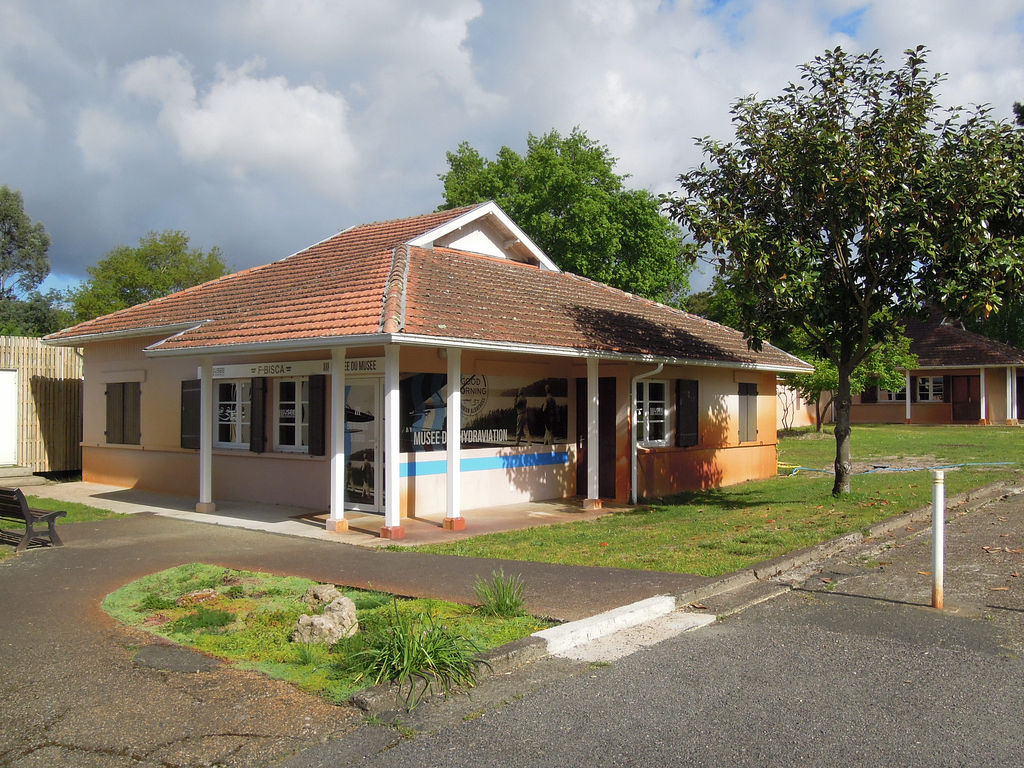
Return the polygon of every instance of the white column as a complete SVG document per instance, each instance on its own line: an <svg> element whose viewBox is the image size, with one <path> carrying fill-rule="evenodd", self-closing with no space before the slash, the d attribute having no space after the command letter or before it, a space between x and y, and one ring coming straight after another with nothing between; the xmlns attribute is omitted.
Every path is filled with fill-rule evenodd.
<svg viewBox="0 0 1024 768"><path fill-rule="evenodd" d="M213 436L213 394L212 361L210 357L202 357L200 368L201 389L200 396L200 440L199 463L199 499L195 510L200 513L213 513L216 507L212 500L212 458Z"/></svg>
<svg viewBox="0 0 1024 768"><path fill-rule="evenodd" d="M1015 413L1014 408L1013 386L1014 378L1012 374L1013 369L1008 365L1006 368L1006 424L1012 424Z"/></svg>
<svg viewBox="0 0 1024 768"><path fill-rule="evenodd" d="M404 538L405 533L401 523L400 470L400 455L399 451L400 431L399 376L399 347L393 343L385 346L385 366L384 425L385 431L384 462L385 523L381 531L381 537L396 539Z"/></svg>
<svg viewBox="0 0 1024 768"><path fill-rule="evenodd" d="M909 424L911 421L911 402L912 398L911 391L911 377L909 371L905 375L905 422Z"/></svg>
<svg viewBox="0 0 1024 768"><path fill-rule="evenodd" d="M587 498L584 505L586 509L596 509L601 507L599 492L599 431L598 427L599 369L597 358L587 358Z"/></svg>
<svg viewBox="0 0 1024 768"><path fill-rule="evenodd" d="M1018 413L1019 409L1019 403L1020 393L1017 380L1019 369L1015 366L1012 370L1012 392L1013 394L1012 398L1013 406L1012 404L1011 418L1013 423L1019 423Z"/></svg>
<svg viewBox="0 0 1024 768"><path fill-rule="evenodd" d="M331 388L331 414L330 511L326 526L328 531L337 532L347 530L348 524L344 514L345 480L345 431L346 427L345 410L345 348L332 349Z"/></svg>
<svg viewBox="0 0 1024 768"><path fill-rule="evenodd" d="M986 381L986 369L982 366L980 369L980 423L987 424L987 404Z"/></svg>
<svg viewBox="0 0 1024 768"><path fill-rule="evenodd" d="M446 515L443 525L445 530L463 530L465 526L465 519L461 514L461 480L460 476L461 444L461 348L447 348L447 388L446 409L447 431L447 502Z"/></svg>

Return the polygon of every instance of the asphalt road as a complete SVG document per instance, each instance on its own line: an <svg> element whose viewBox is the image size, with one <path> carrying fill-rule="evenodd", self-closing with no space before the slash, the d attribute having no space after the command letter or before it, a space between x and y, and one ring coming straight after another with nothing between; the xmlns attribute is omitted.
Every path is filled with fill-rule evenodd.
<svg viewBox="0 0 1024 768"><path fill-rule="evenodd" d="M417 734L358 764L369 766L681 766L1024 766L1024 663L1008 652L986 622L936 614L916 606L825 593L796 591L718 624L679 636L606 666L578 668L568 676L550 679L528 695L430 734ZM316 761L306 765L348 765L323 753ZM414 718L404 726L415 729Z"/></svg>

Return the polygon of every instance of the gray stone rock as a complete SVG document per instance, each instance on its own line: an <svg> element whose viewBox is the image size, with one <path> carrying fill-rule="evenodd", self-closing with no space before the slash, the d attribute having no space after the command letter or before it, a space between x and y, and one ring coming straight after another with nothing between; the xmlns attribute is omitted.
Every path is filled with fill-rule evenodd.
<svg viewBox="0 0 1024 768"><path fill-rule="evenodd" d="M339 596L325 606L323 615L305 615L300 617L290 637L291 642L332 644L345 637L350 637L358 631L358 624L354 602L343 596Z"/></svg>
<svg viewBox="0 0 1024 768"><path fill-rule="evenodd" d="M303 596L302 601L312 608L318 608L323 605L331 603L334 600L342 596L337 587L331 584L318 584L309 588Z"/></svg>

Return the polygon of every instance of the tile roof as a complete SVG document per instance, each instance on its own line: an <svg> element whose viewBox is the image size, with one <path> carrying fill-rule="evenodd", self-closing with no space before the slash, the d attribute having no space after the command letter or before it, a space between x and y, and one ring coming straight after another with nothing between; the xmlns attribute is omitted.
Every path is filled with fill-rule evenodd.
<svg viewBox="0 0 1024 768"><path fill-rule="evenodd" d="M967 366L993 365L998 366L1024 366L1024 352L1006 344L996 341L953 324L944 323L938 314L934 313L927 320L913 319L906 321L906 335L911 341L910 349L918 358L918 367L940 367L961 368Z"/></svg>
<svg viewBox="0 0 1024 768"><path fill-rule="evenodd" d="M760 353L749 350L741 332L573 274L544 271L522 264L440 248L430 249L410 248L403 332L410 334L540 346L563 347L635 355L704 360L745 365L754 364L811 370L800 360L767 344Z"/></svg>
<svg viewBox="0 0 1024 768"><path fill-rule="evenodd" d="M808 369L803 362L767 344L761 352L750 351L740 332L572 274L550 271L522 263L449 249L406 246L407 242L477 207L472 206L401 220L366 225L350 229L283 260L244 271L60 331L46 338L56 343L88 343L110 334L157 335L168 326L181 331L151 348L162 351L189 351L266 343L313 342L317 339L383 333L521 346L536 346L758 366L770 369Z"/></svg>

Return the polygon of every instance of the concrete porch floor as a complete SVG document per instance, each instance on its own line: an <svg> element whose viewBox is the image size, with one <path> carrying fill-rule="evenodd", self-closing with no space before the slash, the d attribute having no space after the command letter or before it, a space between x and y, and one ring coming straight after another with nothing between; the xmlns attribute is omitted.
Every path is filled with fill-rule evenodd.
<svg viewBox="0 0 1024 768"><path fill-rule="evenodd" d="M62 501L76 502L124 514L151 513L170 518L353 544L365 547L378 547L392 545L409 546L458 540L488 533L591 519L630 508L623 505L608 504L601 510L583 511L579 498L532 502L463 511L467 527L461 531L444 531L442 515L402 519L406 537L400 540L383 539L378 535L384 522L384 516L357 512L346 512L349 531L335 533L326 531L327 513L300 507L216 500L216 511L210 514L196 513L194 497L176 496L87 482L74 482L33 487L30 494Z"/></svg>

